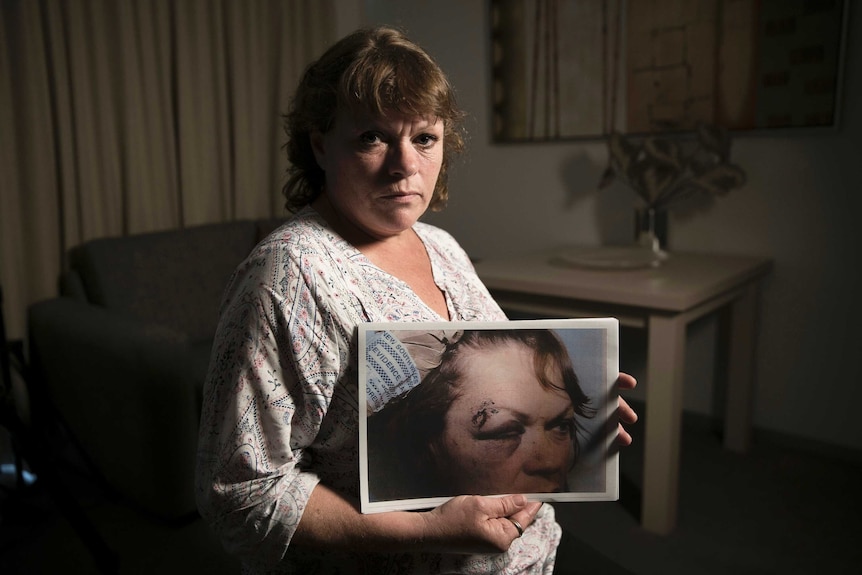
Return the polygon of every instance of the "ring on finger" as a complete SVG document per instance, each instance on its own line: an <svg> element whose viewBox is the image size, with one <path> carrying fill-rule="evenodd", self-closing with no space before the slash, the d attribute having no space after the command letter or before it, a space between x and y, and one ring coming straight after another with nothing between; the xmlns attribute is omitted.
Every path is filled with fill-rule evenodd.
<svg viewBox="0 0 862 575"><path fill-rule="evenodd" d="M523 536L524 530L520 523L516 520L511 518L507 518L514 526L517 529L519 538Z"/></svg>

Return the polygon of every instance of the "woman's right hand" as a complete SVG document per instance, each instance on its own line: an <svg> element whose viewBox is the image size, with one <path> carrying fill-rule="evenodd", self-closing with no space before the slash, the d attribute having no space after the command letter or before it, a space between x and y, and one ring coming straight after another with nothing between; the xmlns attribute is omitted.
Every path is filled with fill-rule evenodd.
<svg viewBox="0 0 862 575"><path fill-rule="evenodd" d="M423 547L429 547L440 552L472 554L477 553L499 553L507 551L514 540L522 535L512 521L518 522L525 531L532 522L542 505L542 502L530 502L522 495L511 495L500 497L472 496L459 496L430 511L422 514L426 521L426 535Z"/></svg>
<svg viewBox="0 0 862 575"><path fill-rule="evenodd" d="M335 551L418 552L481 554L505 552L520 534L511 520L517 521L525 530L531 525L542 506L542 502L529 502L524 495L490 496L457 496L431 511L394 511L382 513L361 514L358 501L348 499L323 484L318 484L312 492L291 543L298 546Z"/></svg>

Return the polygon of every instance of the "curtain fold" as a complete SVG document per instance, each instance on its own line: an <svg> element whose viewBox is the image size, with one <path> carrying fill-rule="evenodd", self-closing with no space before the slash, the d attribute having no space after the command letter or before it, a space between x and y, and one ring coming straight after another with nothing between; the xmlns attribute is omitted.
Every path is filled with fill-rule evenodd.
<svg viewBox="0 0 862 575"><path fill-rule="evenodd" d="M92 238L131 234L228 220L284 215L280 193L286 167L280 119L303 68L335 39L334 0L0 0L0 277L10 338L24 336L26 306L57 294L57 281L69 248Z"/></svg>

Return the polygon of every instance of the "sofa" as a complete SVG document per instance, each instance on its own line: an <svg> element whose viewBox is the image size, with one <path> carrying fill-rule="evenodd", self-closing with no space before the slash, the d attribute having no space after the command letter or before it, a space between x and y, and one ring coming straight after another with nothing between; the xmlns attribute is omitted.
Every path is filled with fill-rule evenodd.
<svg viewBox="0 0 862 575"><path fill-rule="evenodd" d="M60 297L36 303L28 309L28 349L36 393L44 401L34 401L34 415L38 417L37 405L50 405L92 465L115 493L145 512L167 520L176 520L196 513L194 490L195 457L203 387L223 292L234 269L260 240L285 220L279 219L237 221L120 237L95 239L70 250L67 270L60 279Z"/></svg>

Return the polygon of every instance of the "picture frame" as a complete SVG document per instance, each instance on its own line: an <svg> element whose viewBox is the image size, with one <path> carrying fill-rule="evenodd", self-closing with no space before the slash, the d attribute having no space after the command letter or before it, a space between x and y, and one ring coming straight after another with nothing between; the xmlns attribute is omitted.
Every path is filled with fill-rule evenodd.
<svg viewBox="0 0 862 575"><path fill-rule="evenodd" d="M614 131L631 134L690 133L700 124L721 126L733 132L760 132L778 129L834 129L839 125L849 5L849 0L818 0L804 3L778 0L491 0L489 5L491 70L492 138L496 144L604 138Z"/></svg>
<svg viewBox="0 0 862 575"><path fill-rule="evenodd" d="M358 327L360 504L362 513L433 508L460 494L499 495L521 492L533 501L611 501L619 498L619 464L614 442L618 426L616 380L619 373L619 326L616 318L591 318L469 322L367 323Z"/></svg>

